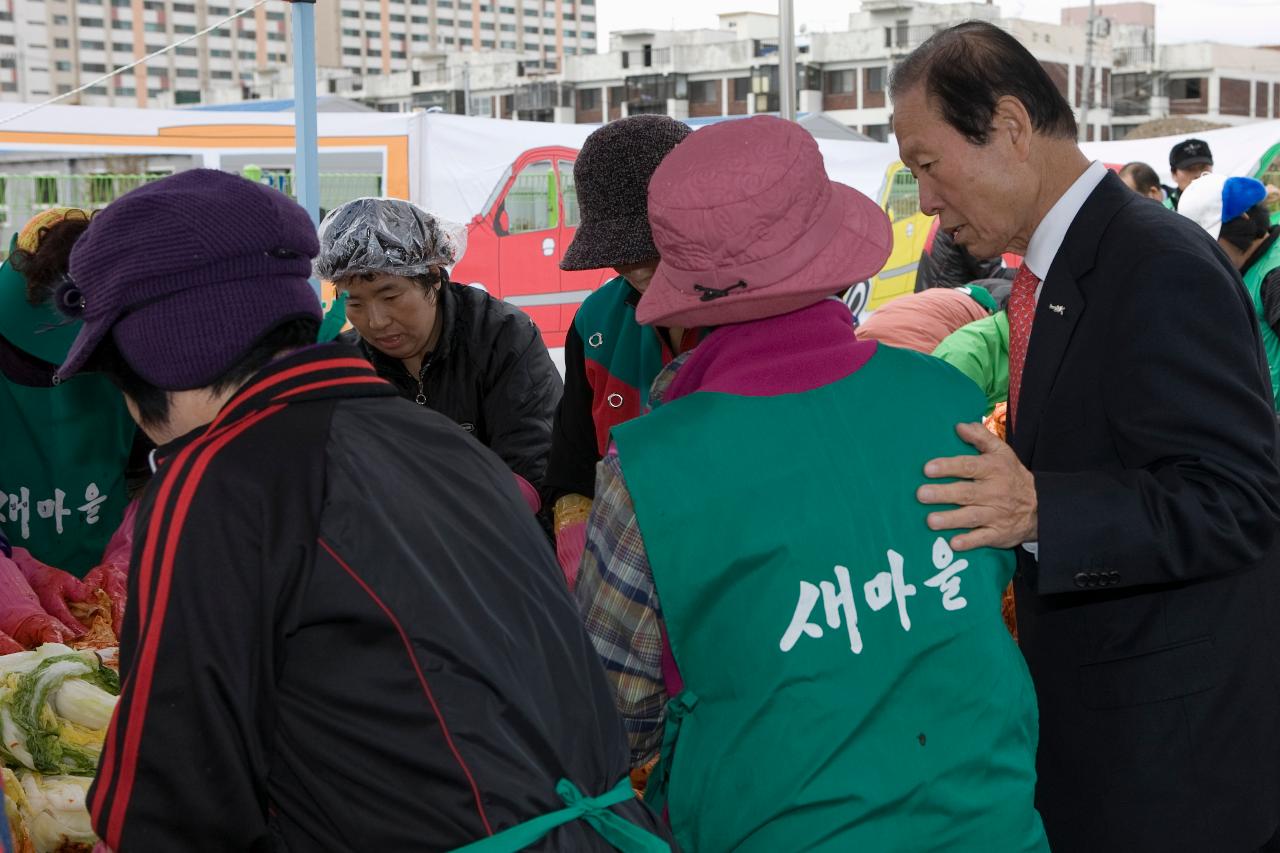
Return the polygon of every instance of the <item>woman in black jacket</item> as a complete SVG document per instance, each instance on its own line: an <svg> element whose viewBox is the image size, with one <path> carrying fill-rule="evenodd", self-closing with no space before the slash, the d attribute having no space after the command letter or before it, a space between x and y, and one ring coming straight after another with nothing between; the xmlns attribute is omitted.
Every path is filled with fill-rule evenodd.
<svg viewBox="0 0 1280 853"><path fill-rule="evenodd" d="M366 198L350 202L329 213L320 229L321 251L315 271L347 295L346 313L359 336L350 335L383 378L395 385L404 398L445 414L495 452L513 472L534 488L524 489L532 504L546 470L553 415L562 391L562 381L533 322L523 312L473 287L450 282L447 271L465 252L465 228L445 222L404 200Z"/></svg>

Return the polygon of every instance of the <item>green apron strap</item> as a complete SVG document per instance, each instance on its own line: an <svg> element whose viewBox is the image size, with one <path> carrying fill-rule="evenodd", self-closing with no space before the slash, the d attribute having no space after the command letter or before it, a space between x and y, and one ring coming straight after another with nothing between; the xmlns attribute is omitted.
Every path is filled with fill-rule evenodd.
<svg viewBox="0 0 1280 853"><path fill-rule="evenodd" d="M658 764L653 771L645 788L644 801L656 813L661 814L666 804L667 792L676 743L683 720L697 706L698 698L690 689L685 689L668 702L662 745Z"/></svg>
<svg viewBox="0 0 1280 853"><path fill-rule="evenodd" d="M535 844L555 828L579 819L585 820L596 832L622 853L669 853L670 847L666 841L607 809L634 797L629 778L625 778L611 791L595 797L587 797L569 780L561 779L555 788L567 808L540 816L516 825L494 835L457 849L453 853L513 853Z"/></svg>

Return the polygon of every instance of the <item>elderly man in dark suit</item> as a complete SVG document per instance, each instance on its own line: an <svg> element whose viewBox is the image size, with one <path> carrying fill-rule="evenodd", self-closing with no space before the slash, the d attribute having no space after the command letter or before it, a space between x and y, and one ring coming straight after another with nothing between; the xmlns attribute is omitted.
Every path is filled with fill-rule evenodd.
<svg viewBox="0 0 1280 853"><path fill-rule="evenodd" d="M1078 149L1071 109L1036 60L1009 35L985 23L970 22L936 34L898 66L891 86L900 156L919 179L922 205L960 245L981 258L1012 250L1025 256L1010 297L1010 448L973 423L957 429L982 455L929 462L926 482L918 491L921 503L939 506L926 517L932 529L969 529L951 541L958 551L984 546L1017 548L1020 567L1015 582L1022 647L1036 684L1041 714L1037 804L1057 853L1229 853L1272 849L1280 819L1280 711L1276 606L1280 577L1280 468L1269 384L1255 319L1239 277L1216 246L1187 221L1141 198Z"/></svg>

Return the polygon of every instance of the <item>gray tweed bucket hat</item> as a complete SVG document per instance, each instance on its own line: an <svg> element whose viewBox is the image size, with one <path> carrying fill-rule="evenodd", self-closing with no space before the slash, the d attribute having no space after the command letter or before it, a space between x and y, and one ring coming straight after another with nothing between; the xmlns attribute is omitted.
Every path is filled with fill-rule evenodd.
<svg viewBox="0 0 1280 853"><path fill-rule="evenodd" d="M592 133L584 143L574 165L574 177L582 221L559 266L566 271L620 267L655 259L660 257L651 234L647 210L647 192L650 179L665 156L693 131L682 122L662 115L639 115L610 122Z"/></svg>

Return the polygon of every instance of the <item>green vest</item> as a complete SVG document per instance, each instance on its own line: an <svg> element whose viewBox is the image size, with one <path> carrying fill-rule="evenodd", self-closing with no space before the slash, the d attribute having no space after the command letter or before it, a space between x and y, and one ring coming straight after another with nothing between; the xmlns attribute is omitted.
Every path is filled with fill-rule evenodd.
<svg viewBox="0 0 1280 853"><path fill-rule="evenodd" d="M12 546L27 548L37 559L81 577L98 564L107 543L121 522L127 503L125 472L136 429L119 391L100 375L77 376L53 388L24 387L0 377L0 525Z"/></svg>
<svg viewBox="0 0 1280 853"><path fill-rule="evenodd" d="M1022 658L1001 620L1000 603L1015 564L1011 552L988 550L953 555L942 536L926 528L926 509L914 499L926 460L973 452L953 433L956 422L980 420L985 401L971 381L929 356L880 345L869 364L843 380L808 392L764 398L695 392L614 430L623 472L635 505L674 658L685 688L668 706L661 764L645 800L666 802L677 841L687 851L912 851L1011 853L1048 850L1033 801L1038 722L1033 686Z"/></svg>
<svg viewBox="0 0 1280 853"><path fill-rule="evenodd" d="M127 503L125 472L136 429L119 391L105 378L87 373L53 387L25 387L0 376L0 528L12 546L25 548L42 561L81 577L98 564L105 546L121 522ZM25 299L25 279L7 262L0 266L0 335L26 353L53 364L61 363L83 324L66 322L49 303L32 307ZM10 254L16 247L16 235L10 245Z"/></svg>
<svg viewBox="0 0 1280 853"><path fill-rule="evenodd" d="M1253 265L1244 277L1244 282L1254 305L1260 328L1262 341L1270 372L1276 411L1280 413L1280 338L1266 320L1262 299L1261 289L1264 278L1271 272L1280 267L1280 240L1276 240L1272 245L1268 252Z"/></svg>

